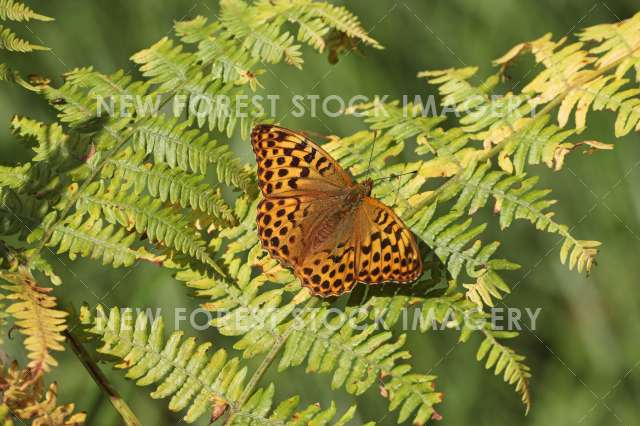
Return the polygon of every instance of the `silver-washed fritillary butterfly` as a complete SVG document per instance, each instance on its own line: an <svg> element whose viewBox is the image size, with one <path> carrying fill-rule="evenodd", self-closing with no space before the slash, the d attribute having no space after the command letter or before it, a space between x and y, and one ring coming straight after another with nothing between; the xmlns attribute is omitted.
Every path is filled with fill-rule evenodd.
<svg viewBox="0 0 640 426"><path fill-rule="evenodd" d="M373 185L371 178L358 183L325 151L302 134L278 126L263 124L253 128L251 139L258 166L259 185L264 199L259 203L257 217L259 237L264 248L284 265L291 268L295 274L313 294L325 297L339 295L352 290L356 283L376 284L386 282L408 283L420 277L423 270L422 259L414 236L392 209L370 196Z"/></svg>

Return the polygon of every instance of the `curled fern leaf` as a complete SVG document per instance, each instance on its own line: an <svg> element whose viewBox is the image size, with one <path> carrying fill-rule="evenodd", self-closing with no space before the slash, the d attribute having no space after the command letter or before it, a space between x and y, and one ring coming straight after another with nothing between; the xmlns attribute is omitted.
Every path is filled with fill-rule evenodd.
<svg viewBox="0 0 640 426"><path fill-rule="evenodd" d="M29 419L33 425L39 426L52 425L68 426L83 425L86 419L86 414L82 412L74 413L75 407L73 403L58 406L58 385L54 382L46 388L41 377L34 379L33 372L28 369L20 370L15 360L7 370L0 363L0 388L2 388L2 399L0 403L0 420L6 425L13 425L12 416L22 424Z"/></svg>

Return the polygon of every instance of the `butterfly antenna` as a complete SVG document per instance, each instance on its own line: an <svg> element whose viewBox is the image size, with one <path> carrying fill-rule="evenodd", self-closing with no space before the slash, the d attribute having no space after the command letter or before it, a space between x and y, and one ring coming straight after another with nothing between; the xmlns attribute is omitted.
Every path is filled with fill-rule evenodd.
<svg viewBox="0 0 640 426"><path fill-rule="evenodd" d="M400 174L393 174L390 176L383 177L379 178L373 180L374 182L387 179L399 178L399 177L407 175L414 174L418 173L417 169L416 171L408 172Z"/></svg>
<svg viewBox="0 0 640 426"><path fill-rule="evenodd" d="M378 130L374 131L374 137L372 145L372 150L371 148L370 156L368 164L367 171L366 175L369 176L371 167L373 154L375 149L375 145L378 137Z"/></svg>

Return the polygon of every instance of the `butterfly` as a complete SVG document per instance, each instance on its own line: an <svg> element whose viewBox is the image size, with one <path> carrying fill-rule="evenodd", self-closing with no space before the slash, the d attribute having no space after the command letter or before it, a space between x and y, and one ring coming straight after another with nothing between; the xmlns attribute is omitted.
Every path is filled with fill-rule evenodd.
<svg viewBox="0 0 640 426"><path fill-rule="evenodd" d="M374 180L368 179L358 183L324 150L301 133L270 124L259 124L252 130L251 141L258 167L258 182L263 198L258 205L257 225L260 242L269 254L286 267L291 268L304 286L309 288L312 294L324 297L341 295L352 290L357 283L376 284L386 282L409 283L420 277L423 270L422 260L415 237L391 208L371 196Z"/></svg>

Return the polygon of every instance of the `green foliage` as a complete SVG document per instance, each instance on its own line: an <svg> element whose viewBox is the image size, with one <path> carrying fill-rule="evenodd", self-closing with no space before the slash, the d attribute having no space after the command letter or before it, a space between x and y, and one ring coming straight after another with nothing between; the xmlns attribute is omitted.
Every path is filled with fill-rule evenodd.
<svg viewBox="0 0 640 426"><path fill-rule="evenodd" d="M39 50L48 50L47 48L36 44L33 44L26 40L19 37L9 28L0 25L0 49L9 51L10 52L23 52L21 53L31 52Z"/></svg>
<svg viewBox="0 0 640 426"><path fill-rule="evenodd" d="M14 0L0 0L0 22L4 23L0 25L0 49L12 53L25 53L37 51L49 50L47 47L35 44L17 35L11 27L6 25L10 22L25 23L33 20L40 21L52 21L52 18L37 13L25 4ZM0 81L7 80L15 80L26 87L30 86L20 78L17 72L10 69L8 64L0 63Z"/></svg>
<svg viewBox="0 0 640 426"><path fill-rule="evenodd" d="M214 420L226 416L227 424L344 424L355 416L355 406L339 417L334 404L323 410L313 403L297 412L300 396L274 404L275 386L258 387L262 374L278 359L279 371L304 365L307 373L331 375L331 386L357 396L375 388L399 421L423 424L440 415L435 411L444 394L434 388L435 376L413 372L404 336L394 329L404 309L418 310L422 334L432 331L435 324L460 327L461 344L479 335L478 361L516 389L528 411L531 401L528 386L531 374L524 357L505 344L517 333L494 331L486 321L489 308L501 303L511 289L504 275L519 266L497 254L501 242L482 239L489 223L475 215L491 202L498 226L506 232L517 218L562 239L561 261L573 269L589 272L598 253L599 242L578 239L568 226L555 219L550 190L538 188L537 166L561 170L566 156L583 146L590 152L614 147L603 142L578 140L589 111L610 110L616 115L615 136L640 129L636 83L640 66L640 14L620 24L591 27L578 34L580 42L553 41L550 35L517 46L495 62L500 70L476 84L478 68L425 71L418 75L439 89L442 107L457 113L458 121L428 115L425 105L376 102L355 106L369 128L346 137L331 136L324 148L357 178L397 178L377 181L372 194L394 209L422 242L426 272L414 285L355 289L345 308L346 323L330 318L334 301L311 298L294 276L260 248L254 220L258 198L253 165L244 163L226 143L237 134L244 138L263 112L238 108L239 96L260 93L264 67L280 63L297 68L304 66L304 47L334 55L351 43L380 47L345 8L311 0L221 0L219 18L211 22L202 16L174 24L176 33L131 56L141 78L120 71L107 75L88 67L70 70L59 87L42 78L32 84L58 112L58 123L47 124L16 116L12 123L14 134L34 151L29 163L0 166L0 234L16 243L12 261L2 265L3 302L23 333L33 368L44 372L56 364L49 351L59 350L66 323L48 289L35 284L31 271L38 271L58 285L60 280L42 255L47 251L97 260L114 267L129 267L142 260L170 270L202 299L202 307L218 314L211 324L246 358L261 358L255 371L222 348L209 355L210 343L198 344L177 330L165 339L162 320L118 310L82 310L81 321L101 344L99 350L141 386L156 385L152 398L170 398L169 410L184 411L188 423L209 412ZM504 89L503 77L513 61L530 52L543 70L519 91ZM44 18L10 0L0 0L0 18L18 21ZM13 50L29 48L8 31ZM484 322L477 328L468 323L470 319ZM0 75L12 75L3 65Z"/></svg>
<svg viewBox="0 0 640 426"><path fill-rule="evenodd" d="M163 319L159 317L151 323L144 312L134 317L132 310L111 309L108 315L100 305L94 314L85 306L81 313L81 319L88 332L97 336L101 344L97 352L115 357L120 361L115 367L127 370L126 376L140 386L157 385L150 397L158 399L171 397L168 408L172 411L187 411L183 419L189 424L210 411L212 420L219 418L228 410L234 413L235 421L229 424L261 425L266 424L326 424L334 418L336 411L335 404L323 411L314 404L298 413L294 412L298 404L298 398L294 397L273 408L274 385L259 389L246 401L241 400L248 370L237 357L229 359L227 351L220 349L212 354L208 353L212 345L208 342L198 345L194 338L183 339L183 332L175 331L165 341ZM342 425L351 419L356 411L354 406L333 424Z"/></svg>

